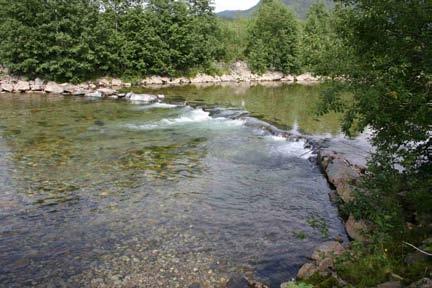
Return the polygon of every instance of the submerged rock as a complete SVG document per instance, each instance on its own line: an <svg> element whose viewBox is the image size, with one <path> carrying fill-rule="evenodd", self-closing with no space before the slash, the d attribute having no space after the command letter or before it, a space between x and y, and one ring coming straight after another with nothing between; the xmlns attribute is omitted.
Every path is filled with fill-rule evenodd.
<svg viewBox="0 0 432 288"><path fill-rule="evenodd" d="M87 93L86 92L85 97L97 98L101 98L103 96L101 92L97 91L93 92Z"/></svg>
<svg viewBox="0 0 432 288"><path fill-rule="evenodd" d="M228 109L218 108L215 108L211 109L205 109L205 111L209 112L209 116L217 118L219 117L222 118L237 119L246 116L250 115L249 114L247 111L238 109Z"/></svg>
<svg viewBox="0 0 432 288"><path fill-rule="evenodd" d="M125 97L127 99L131 101L143 102L148 103L152 103L157 101L158 99L158 97L154 95L148 94L143 94L127 93Z"/></svg>

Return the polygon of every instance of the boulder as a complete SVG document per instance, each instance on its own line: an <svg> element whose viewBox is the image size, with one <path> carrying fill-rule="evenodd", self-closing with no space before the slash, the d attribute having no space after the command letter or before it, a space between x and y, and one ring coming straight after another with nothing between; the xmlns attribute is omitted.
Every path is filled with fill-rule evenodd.
<svg viewBox="0 0 432 288"><path fill-rule="evenodd" d="M21 92L25 92L30 90L30 85L28 81L23 81L21 80L17 82L14 87L15 91Z"/></svg>
<svg viewBox="0 0 432 288"><path fill-rule="evenodd" d="M122 80L118 79L112 79L111 81L111 85L114 87L122 87L123 83Z"/></svg>
<svg viewBox="0 0 432 288"><path fill-rule="evenodd" d="M339 242L333 241L329 241L322 244L316 248L311 257L314 260L319 261L330 257L331 259L332 257L341 255L345 250L345 249Z"/></svg>
<svg viewBox="0 0 432 288"><path fill-rule="evenodd" d="M110 85L110 81L108 79L104 78L100 79L97 82L98 86L103 87L109 87Z"/></svg>
<svg viewBox="0 0 432 288"><path fill-rule="evenodd" d="M101 93L103 97L107 97L110 96L115 95L117 91L113 89L107 88L99 88L97 91Z"/></svg>
<svg viewBox="0 0 432 288"><path fill-rule="evenodd" d="M305 263L300 269L297 274L297 278L300 279L306 279L319 272L318 267L315 263Z"/></svg>
<svg viewBox="0 0 432 288"><path fill-rule="evenodd" d="M141 80L141 84L145 86L146 85L164 85L170 82L170 79L166 77L154 76Z"/></svg>
<svg viewBox="0 0 432 288"><path fill-rule="evenodd" d="M85 96L86 97L97 98L101 98L103 96L101 92L97 91L93 91L95 92L86 93Z"/></svg>
<svg viewBox="0 0 432 288"><path fill-rule="evenodd" d="M225 74L225 75L220 76L220 81L223 82L235 82L237 81L237 77L236 77L233 75L229 74Z"/></svg>
<svg viewBox="0 0 432 288"><path fill-rule="evenodd" d="M165 99L165 95L161 94L158 94L157 97L160 101L161 100Z"/></svg>
<svg viewBox="0 0 432 288"><path fill-rule="evenodd" d="M44 89L44 81L39 78L36 78L35 80L30 83L31 90L34 91L43 91Z"/></svg>
<svg viewBox="0 0 432 288"><path fill-rule="evenodd" d="M73 91L72 94L74 96L84 96L89 93L91 93L91 91L83 89L78 87L78 88Z"/></svg>
<svg viewBox="0 0 432 288"><path fill-rule="evenodd" d="M14 90L14 85L11 83L3 83L0 88L1 88L0 90L7 92L13 92Z"/></svg>
<svg viewBox="0 0 432 288"><path fill-rule="evenodd" d="M216 76L214 76L203 74L198 74L198 75L191 79L191 83L213 83L220 82L220 77Z"/></svg>
<svg viewBox="0 0 432 288"><path fill-rule="evenodd" d="M267 72L260 76L258 80L261 81L279 81L284 77L283 73L274 71L270 71L272 72Z"/></svg>
<svg viewBox="0 0 432 288"><path fill-rule="evenodd" d="M128 88L132 86L132 84L130 83L123 83L123 87L127 87Z"/></svg>
<svg viewBox="0 0 432 288"><path fill-rule="evenodd" d="M293 82L295 81L295 77L291 75L287 75L283 77L280 81L285 82Z"/></svg>
<svg viewBox="0 0 432 288"><path fill-rule="evenodd" d="M131 101L143 102L148 103L156 102L158 99L158 97L154 95L148 94L143 94L127 93L125 97L127 99Z"/></svg>
<svg viewBox="0 0 432 288"><path fill-rule="evenodd" d="M65 83L60 85L62 86L64 91L63 92L63 93L68 94L73 94L77 89L77 87L71 84Z"/></svg>
<svg viewBox="0 0 432 288"><path fill-rule="evenodd" d="M348 183L342 182L336 186L336 190L339 197L346 203L348 203L354 200L354 194L353 192L354 186Z"/></svg>
<svg viewBox="0 0 432 288"><path fill-rule="evenodd" d="M357 241L361 241L363 242L367 241L366 232L367 234L368 228L367 224L366 222L362 220L358 220L358 222L351 214L345 224L345 227L348 235L353 239Z"/></svg>
<svg viewBox="0 0 432 288"><path fill-rule="evenodd" d="M302 84L313 84L321 82L319 78L314 76L309 73L307 73L299 75L295 78L297 83Z"/></svg>
<svg viewBox="0 0 432 288"><path fill-rule="evenodd" d="M46 84L44 92L45 91L47 93L60 94L64 92L64 87L54 82L51 81Z"/></svg>
<svg viewBox="0 0 432 288"><path fill-rule="evenodd" d="M360 177L359 173L350 166L344 159L340 158L335 158L329 162L326 169L326 173L328 178L331 183L337 187L339 184L344 183L352 183L352 182Z"/></svg>

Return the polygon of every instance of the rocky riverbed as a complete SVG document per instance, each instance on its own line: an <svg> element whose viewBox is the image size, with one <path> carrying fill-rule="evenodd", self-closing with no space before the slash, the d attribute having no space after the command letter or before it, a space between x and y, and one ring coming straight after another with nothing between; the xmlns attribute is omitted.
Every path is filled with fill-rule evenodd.
<svg viewBox="0 0 432 288"><path fill-rule="evenodd" d="M60 273L58 278L52 277L51 284L62 283L66 285L81 285L95 287L135 287L139 284L148 287L159 287L163 285L171 287L267 287L254 280L253 269L247 268L227 273L223 267L228 264L220 261L217 256L207 252L193 251L178 254L176 248L179 243L198 243L203 240L186 232L184 233L177 232L169 238L173 242L164 241L164 249L158 249L156 244L154 250L138 239L134 241L130 240L125 247L116 247L120 252L107 254L103 261L92 263L91 268L69 278L65 283ZM351 201L353 197L353 187L365 172L366 166L366 160L372 149L365 136L352 140L341 137L333 137L329 138L303 135L297 131L288 131L252 117L247 111L239 109L203 108L210 117L217 119L227 119L231 121L240 121L245 126L260 132L260 136L269 136L286 139L290 142L300 142L309 153L316 153L316 158L330 184L335 188L335 195L345 203ZM334 257L345 251L343 237L336 237L332 241L326 242L318 246L311 256L312 261L304 265L298 274L299 279L307 277L317 272L322 273L332 273ZM89 97L123 98L139 104L151 105L165 107L161 102L165 99L164 95L125 93L119 93L114 89L106 87L102 86L95 90L96 95L82 95ZM362 230L367 229L367 224L356 220L350 215L345 224L347 233L353 239L364 241ZM44 87L53 94L61 90L55 90L55 84L46 83ZM27 86L21 82L18 91L23 91ZM174 231L167 230L161 234L168 234ZM37 84L29 82L29 88ZM106 124L98 120L96 124L100 122L102 127ZM172 107L177 105L164 104ZM24 264L24 268L30 264ZM162 227L157 229L166 229Z"/></svg>

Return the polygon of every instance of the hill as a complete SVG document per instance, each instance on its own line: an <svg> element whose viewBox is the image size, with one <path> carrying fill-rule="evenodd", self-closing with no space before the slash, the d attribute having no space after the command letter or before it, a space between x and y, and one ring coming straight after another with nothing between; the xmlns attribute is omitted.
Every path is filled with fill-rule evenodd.
<svg viewBox="0 0 432 288"><path fill-rule="evenodd" d="M300 18L304 19L310 6L318 0L282 0L282 2L292 9L296 14ZM249 17L259 8L260 2L258 4L246 10L227 10L217 13L218 16L224 18L229 19L233 19L243 17ZM331 0L324 0L324 3L329 7L333 7L335 3Z"/></svg>

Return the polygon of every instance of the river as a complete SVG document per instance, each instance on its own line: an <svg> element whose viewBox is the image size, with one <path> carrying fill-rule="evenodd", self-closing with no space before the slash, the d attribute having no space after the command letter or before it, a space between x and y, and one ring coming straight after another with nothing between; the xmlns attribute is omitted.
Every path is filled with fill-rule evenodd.
<svg viewBox="0 0 432 288"><path fill-rule="evenodd" d="M147 90L153 93L167 95L163 103L144 105L118 100L103 100L54 95L0 94L0 287L187 287L195 283L205 287L222 287L232 275L245 274L274 287L294 277L298 269L318 244L329 239L346 237L336 209L329 199L330 188L313 158L313 151L305 147L304 141L289 141L245 124L243 120L211 116L206 107L246 109L253 116L296 134L332 137L339 135L339 117L334 113L318 119L314 113L321 87L293 85L240 85L197 87L190 86Z"/></svg>

